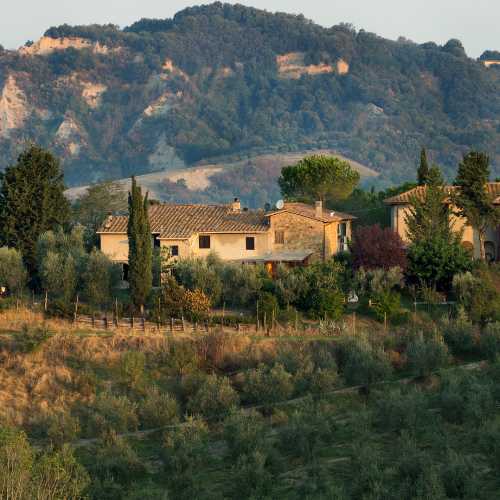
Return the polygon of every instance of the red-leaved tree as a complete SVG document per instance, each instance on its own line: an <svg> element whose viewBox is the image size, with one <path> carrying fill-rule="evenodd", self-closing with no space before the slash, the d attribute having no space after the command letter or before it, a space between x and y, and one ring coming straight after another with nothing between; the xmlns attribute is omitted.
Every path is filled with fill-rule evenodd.
<svg viewBox="0 0 500 500"><path fill-rule="evenodd" d="M366 269L371 269L380 268L387 269L398 266L405 271L407 264L406 253L404 243L398 234L389 228L382 228L377 224L371 226L359 227L354 231L351 246L351 250L354 268L364 267Z"/></svg>

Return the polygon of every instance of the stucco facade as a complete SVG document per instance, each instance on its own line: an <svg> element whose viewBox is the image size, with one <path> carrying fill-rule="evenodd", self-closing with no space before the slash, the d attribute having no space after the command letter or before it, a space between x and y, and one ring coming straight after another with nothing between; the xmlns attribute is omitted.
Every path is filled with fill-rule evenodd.
<svg viewBox="0 0 500 500"><path fill-rule="evenodd" d="M405 201L413 195L413 190L389 199L385 202L390 206L391 214L391 228L401 237L404 242L409 243L406 221L411 208L411 204ZM473 251L474 258L480 258L481 253L478 233L473 227L468 224L467 219L454 215L455 210L452 209L452 213L450 223L452 228L457 232L462 231L462 244ZM485 239L485 251L489 260L500 260L500 232L498 227L493 227L488 229ZM490 190L492 190L492 186L499 183L489 183Z"/></svg>
<svg viewBox="0 0 500 500"><path fill-rule="evenodd" d="M270 263L286 262L296 264L305 264L314 260L329 258L339 252L346 249L346 244L351 235L352 216L324 210L321 203L312 206L296 203L286 204L280 209L270 212L241 210L239 203L234 202L228 206L179 206L177 211L174 205L155 207L150 212L153 246L169 249L174 259L205 257L212 253L227 261ZM125 264L128 262L128 240L126 230L127 216L110 216L99 232L102 251L114 261Z"/></svg>

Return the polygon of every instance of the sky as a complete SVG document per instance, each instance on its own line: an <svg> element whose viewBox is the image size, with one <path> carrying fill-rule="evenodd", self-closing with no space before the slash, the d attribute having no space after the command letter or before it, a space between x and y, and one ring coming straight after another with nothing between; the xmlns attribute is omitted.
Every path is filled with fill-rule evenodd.
<svg viewBox="0 0 500 500"><path fill-rule="evenodd" d="M324 27L344 22L352 23L356 28L376 33L387 38L394 39L403 36L418 43L433 41L442 44L451 38L461 39L469 57L478 57L485 49L500 50L500 37L498 33L498 21L500 17L500 0L307 0L241 0L234 2L267 10L302 14ZM0 17L0 44L9 49L16 49L28 40L37 40L47 28L66 23L71 24L112 23L124 27L143 17L156 18L172 17L180 9L208 1L160 0L34 0L15 1L3 0L2 13Z"/></svg>

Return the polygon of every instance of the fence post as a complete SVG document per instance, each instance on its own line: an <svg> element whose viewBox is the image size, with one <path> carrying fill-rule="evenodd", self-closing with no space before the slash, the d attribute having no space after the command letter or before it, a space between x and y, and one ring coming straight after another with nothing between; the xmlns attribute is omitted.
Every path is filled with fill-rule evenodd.
<svg viewBox="0 0 500 500"><path fill-rule="evenodd" d="M170 330L173 337L174 331L174 321L173 317L170 317Z"/></svg>
<svg viewBox="0 0 500 500"><path fill-rule="evenodd" d="M134 319L133 312L130 319L131 327L131 329L134 330Z"/></svg>
<svg viewBox="0 0 500 500"><path fill-rule="evenodd" d="M115 299L115 308L114 312L115 320L115 327L118 328L118 302L116 297Z"/></svg>
<svg viewBox="0 0 500 500"><path fill-rule="evenodd" d="M107 311L104 318L105 331L106 329L107 331L109 326L108 321L108 316Z"/></svg>
<svg viewBox="0 0 500 500"><path fill-rule="evenodd" d="M78 312L79 298L78 294L77 293L76 297L74 313L74 323L78 322L77 321Z"/></svg>
<svg viewBox="0 0 500 500"><path fill-rule="evenodd" d="M95 326L95 313L96 312L92 311L91 322L92 327L94 330Z"/></svg>
<svg viewBox="0 0 500 500"><path fill-rule="evenodd" d="M183 314L181 317L182 327L182 331L185 332L185 322Z"/></svg>
<svg viewBox="0 0 500 500"><path fill-rule="evenodd" d="M47 313L48 305L48 292L46 289L45 293L44 306L44 312Z"/></svg>

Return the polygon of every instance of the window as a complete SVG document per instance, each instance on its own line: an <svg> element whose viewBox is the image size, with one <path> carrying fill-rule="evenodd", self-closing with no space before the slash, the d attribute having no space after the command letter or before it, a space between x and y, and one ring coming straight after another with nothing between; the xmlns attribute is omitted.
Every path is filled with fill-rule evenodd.
<svg viewBox="0 0 500 500"><path fill-rule="evenodd" d="M255 238L253 237L246 237L246 250L255 250Z"/></svg>
<svg viewBox="0 0 500 500"><path fill-rule="evenodd" d="M200 235L199 238L199 248L202 249L210 249L211 245L210 244L210 236L208 235Z"/></svg>
<svg viewBox="0 0 500 500"><path fill-rule="evenodd" d="M285 242L285 236L284 231L280 230L279 231L275 231L275 244L284 244Z"/></svg>
<svg viewBox="0 0 500 500"><path fill-rule="evenodd" d="M154 248L160 248L161 244L159 237L159 235L155 235L153 240Z"/></svg>
<svg viewBox="0 0 500 500"><path fill-rule="evenodd" d="M170 252L171 256L178 256L179 254L179 249L178 245L174 245L170 247Z"/></svg>

